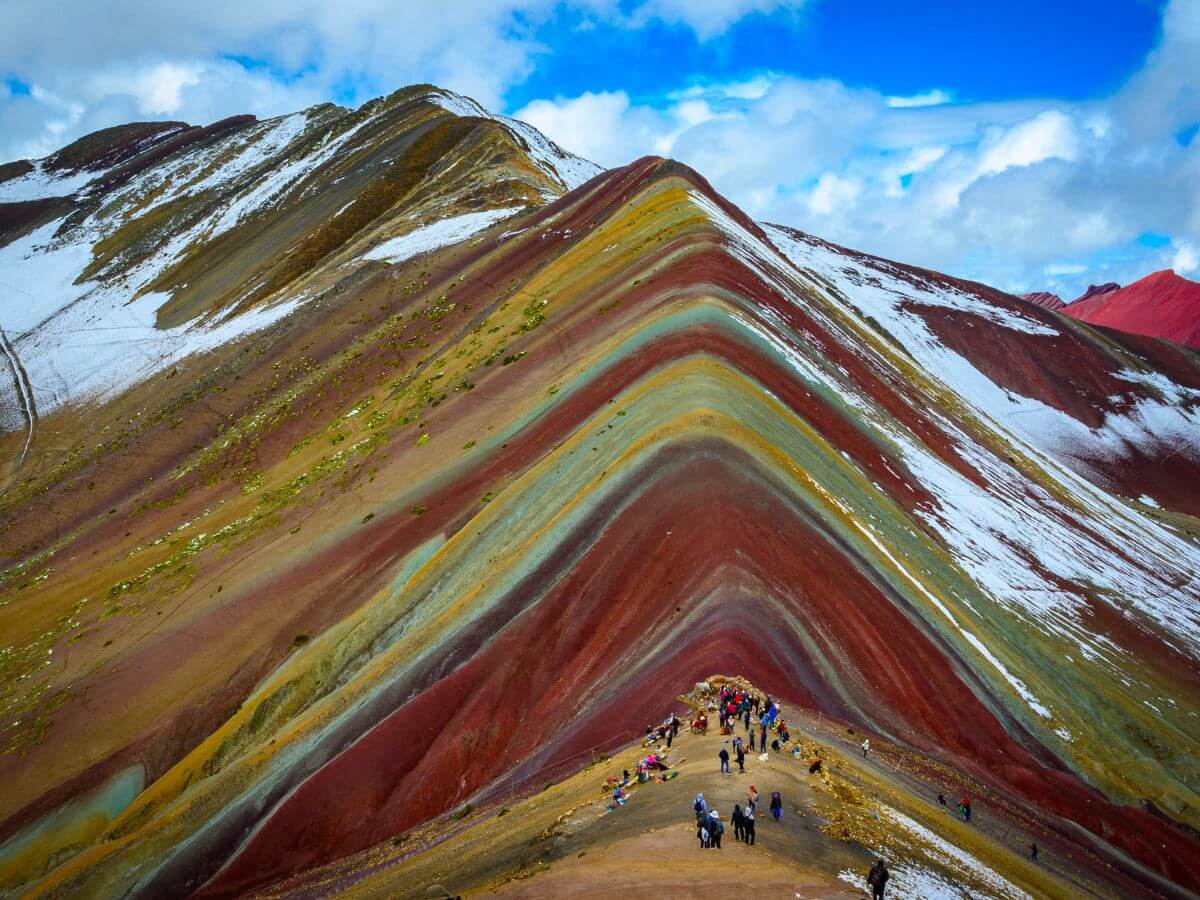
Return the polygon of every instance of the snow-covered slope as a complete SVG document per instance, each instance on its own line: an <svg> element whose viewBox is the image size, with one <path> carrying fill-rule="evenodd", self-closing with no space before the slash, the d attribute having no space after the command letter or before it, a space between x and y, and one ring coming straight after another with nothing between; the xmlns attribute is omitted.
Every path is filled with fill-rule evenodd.
<svg viewBox="0 0 1200 900"><path fill-rule="evenodd" d="M473 102L446 92L411 89L351 112L327 107L213 132L179 126L123 149L118 166L62 171L43 159L0 185L0 204L11 204L4 220L16 220L0 249L0 316L8 353L24 368L38 414L45 415L70 401L105 399L188 356L208 350L265 327L298 308L328 262L344 263L353 246L385 239L427 249L462 239L511 212L552 199L600 170L564 152L522 123L504 122L506 133L455 135L437 142L420 183L398 185L399 206L375 197L381 179L412 179L416 173L397 171L397 151L416 135L428 135L449 112L461 117L484 114ZM473 167L467 186L454 183L454 167L486 144L501 146L506 159L490 176ZM18 380L0 379L0 428L27 427ZM30 203L63 200L47 222ZM279 259L306 257L299 271L280 273ZM242 259L223 273L229 248L236 244ZM261 265L248 257L256 246ZM369 251L361 260L383 258Z"/></svg>

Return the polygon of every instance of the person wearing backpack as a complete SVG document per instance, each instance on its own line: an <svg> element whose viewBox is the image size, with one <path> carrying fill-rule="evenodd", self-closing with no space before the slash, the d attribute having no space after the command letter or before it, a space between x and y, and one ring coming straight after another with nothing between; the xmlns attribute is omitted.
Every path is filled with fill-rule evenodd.
<svg viewBox="0 0 1200 900"><path fill-rule="evenodd" d="M707 804L702 792L697 794L693 806L697 821L698 826L703 824L703 820L707 815Z"/></svg>
<svg viewBox="0 0 1200 900"><path fill-rule="evenodd" d="M755 807L755 803L751 800L747 805L743 812L743 831L744 839L747 845L754 845L755 841L755 819L754 815Z"/></svg>

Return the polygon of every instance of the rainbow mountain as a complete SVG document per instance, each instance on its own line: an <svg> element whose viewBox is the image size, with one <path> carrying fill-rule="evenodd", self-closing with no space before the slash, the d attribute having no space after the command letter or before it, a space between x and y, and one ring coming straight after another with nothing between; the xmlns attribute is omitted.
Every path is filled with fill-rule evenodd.
<svg viewBox="0 0 1200 900"><path fill-rule="evenodd" d="M898 853L913 896L956 890L974 896L1189 896L1200 889L1200 357L1182 346L1090 325L985 286L856 252L784 226L754 222L687 166L651 156L605 172L533 131L448 91L417 85L350 111L329 105L273 120L134 124L89 135L48 158L0 167L0 290L6 375L0 401L0 751L0 890L11 896L430 896L493 888L518 874L530 897L570 893L537 869L617 841L616 816L637 840L638 803L596 819L592 766L634 751L645 727L713 674L741 675L782 701L797 729L839 764L806 814L821 845L797 863L829 897L853 887L844 854ZM943 782L990 799L973 832L930 800ZM679 765L678 815L642 824L667 829L691 823L692 759ZM1012 835L1039 842L1049 861L1032 868ZM862 735L884 750L876 762L855 759Z"/></svg>

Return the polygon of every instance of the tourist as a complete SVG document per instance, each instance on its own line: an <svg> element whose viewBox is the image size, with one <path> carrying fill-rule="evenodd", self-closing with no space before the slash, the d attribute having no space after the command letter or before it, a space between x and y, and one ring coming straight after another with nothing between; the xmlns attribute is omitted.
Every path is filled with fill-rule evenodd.
<svg viewBox="0 0 1200 900"><path fill-rule="evenodd" d="M772 793L770 804L770 810L775 821L780 821L782 817L782 812L783 806L780 792L776 791Z"/></svg>
<svg viewBox="0 0 1200 900"><path fill-rule="evenodd" d="M707 823L707 828L709 832L711 848L721 849L721 836L724 830L724 827L720 820L719 812L715 809L710 811Z"/></svg>
<svg viewBox="0 0 1200 900"><path fill-rule="evenodd" d="M872 888L872 897L876 900L883 900L886 883L890 875L885 863L880 859L874 864L869 873L867 879L868 883Z"/></svg>
<svg viewBox="0 0 1200 900"><path fill-rule="evenodd" d="M720 760L720 772L723 774L730 774L729 759L729 754L726 748L722 747L718 755Z"/></svg>

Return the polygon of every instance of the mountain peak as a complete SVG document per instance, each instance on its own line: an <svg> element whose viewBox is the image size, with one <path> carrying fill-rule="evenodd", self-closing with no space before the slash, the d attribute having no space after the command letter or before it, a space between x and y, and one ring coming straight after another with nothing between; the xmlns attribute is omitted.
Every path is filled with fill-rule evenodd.
<svg viewBox="0 0 1200 900"><path fill-rule="evenodd" d="M1189 280L1169 268L1153 272L1126 286L1093 292L1068 306L1062 311L1080 320L1137 334L1159 337L1194 348L1200 348L1200 283Z"/></svg>
<svg viewBox="0 0 1200 900"><path fill-rule="evenodd" d="M465 97L420 84L350 110L328 105L273 119L113 134L71 152L99 170L15 166L0 180L0 423L0 629L6 650L0 673L0 893L36 896L451 895L567 896L590 883L616 896L668 869L667 893L694 894L697 867L739 889L847 895L885 849L898 893L1041 896L1196 892L1195 698L1200 695L1200 550L1186 526L1200 511L1200 359L1164 343L1090 328L986 286L852 250L786 227L755 222L687 165L652 156L606 171ZM751 781L762 787L761 841L706 857L696 848L693 797L702 792L727 820ZM716 714L755 696L763 716L743 774L719 772L717 753L749 730ZM974 796L981 829L929 798ZM1046 851L1036 866L1013 849L1034 842Z"/></svg>

